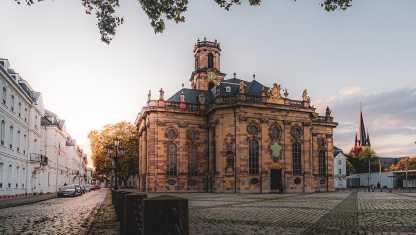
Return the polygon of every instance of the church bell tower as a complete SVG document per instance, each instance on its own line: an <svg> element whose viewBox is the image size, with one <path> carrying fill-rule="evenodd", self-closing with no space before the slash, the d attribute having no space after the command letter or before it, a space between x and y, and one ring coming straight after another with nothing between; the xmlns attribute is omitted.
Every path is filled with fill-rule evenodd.
<svg viewBox="0 0 416 235"><path fill-rule="evenodd" d="M221 73L220 68L220 55L221 51L220 44L215 39L215 42L206 41L206 37L203 42L198 39L194 49L195 57L195 71L193 71L190 80L192 84L192 89L209 91L216 86L219 82L223 80L226 75L225 73Z"/></svg>

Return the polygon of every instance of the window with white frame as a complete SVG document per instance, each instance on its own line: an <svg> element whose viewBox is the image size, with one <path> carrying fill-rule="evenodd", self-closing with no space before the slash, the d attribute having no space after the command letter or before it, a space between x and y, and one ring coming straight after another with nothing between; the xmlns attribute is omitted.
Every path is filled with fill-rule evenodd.
<svg viewBox="0 0 416 235"><path fill-rule="evenodd" d="M16 168L16 188L20 187L19 186L20 180L20 169L19 164Z"/></svg>
<svg viewBox="0 0 416 235"><path fill-rule="evenodd" d="M342 164L341 160L338 160L338 165L342 165Z"/></svg>
<svg viewBox="0 0 416 235"><path fill-rule="evenodd" d="M21 102L19 102L18 105L18 116L21 117L22 107Z"/></svg>
<svg viewBox="0 0 416 235"><path fill-rule="evenodd" d="M38 118L36 114L35 117L35 128L37 128Z"/></svg>
<svg viewBox="0 0 416 235"><path fill-rule="evenodd" d="M27 121L27 109L25 106L24 112L23 116L24 114L24 120Z"/></svg>
<svg viewBox="0 0 416 235"><path fill-rule="evenodd" d="M26 146L27 136L25 133L22 147L22 150L23 154L26 154Z"/></svg>
<svg viewBox="0 0 416 235"><path fill-rule="evenodd" d="M339 169L339 175L343 174L342 173L342 169Z"/></svg>
<svg viewBox="0 0 416 235"><path fill-rule="evenodd" d="M11 95L11 110L14 111L14 105L15 99L14 95Z"/></svg>
<svg viewBox="0 0 416 235"><path fill-rule="evenodd" d="M20 145L21 143L20 142L21 134L20 130L18 130L17 135L17 151L20 152Z"/></svg>
<svg viewBox="0 0 416 235"><path fill-rule="evenodd" d="M5 137L5 122L3 119L1 122L0 136L0 140L1 140L0 144L2 145L6 144L4 143Z"/></svg>
<svg viewBox="0 0 416 235"><path fill-rule="evenodd" d="M10 163L9 167L9 171L8 174L9 172L8 177L9 175L8 180L8 188L11 188L12 186L11 187L12 183L12 166Z"/></svg>
<svg viewBox="0 0 416 235"><path fill-rule="evenodd" d="M26 172L26 170L24 166L22 170L23 175L22 180L22 188L26 187L25 186Z"/></svg>
<svg viewBox="0 0 416 235"><path fill-rule="evenodd" d="M4 165L1 161L0 164L0 188L3 188L3 179L4 169Z"/></svg>
<svg viewBox="0 0 416 235"><path fill-rule="evenodd" d="M5 104L6 104L6 95L7 91L6 87L3 87L2 92L2 103Z"/></svg>
<svg viewBox="0 0 416 235"><path fill-rule="evenodd" d="M10 127L9 137L10 135L10 148L13 148L13 136L14 138L13 133L14 129L12 125Z"/></svg>

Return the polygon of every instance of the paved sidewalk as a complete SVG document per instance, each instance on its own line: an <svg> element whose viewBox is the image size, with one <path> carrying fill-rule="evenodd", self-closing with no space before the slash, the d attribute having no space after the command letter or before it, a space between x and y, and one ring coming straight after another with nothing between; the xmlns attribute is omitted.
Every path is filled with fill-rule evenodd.
<svg viewBox="0 0 416 235"><path fill-rule="evenodd" d="M36 196L23 197L7 199L1 199L0 202L0 209L16 206L34 203L37 202L48 200L57 197L55 193L47 193L49 194L35 195Z"/></svg>

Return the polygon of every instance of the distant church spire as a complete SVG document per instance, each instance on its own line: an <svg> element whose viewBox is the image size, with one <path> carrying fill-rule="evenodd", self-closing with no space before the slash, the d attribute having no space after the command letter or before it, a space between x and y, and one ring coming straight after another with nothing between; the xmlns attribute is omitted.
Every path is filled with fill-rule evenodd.
<svg viewBox="0 0 416 235"><path fill-rule="evenodd" d="M355 147L359 147L357 146L364 147L371 147L370 142L369 134L367 129L367 135L366 133L363 118L362 110L361 105L361 101L360 103L360 116L359 125L358 136L356 135Z"/></svg>

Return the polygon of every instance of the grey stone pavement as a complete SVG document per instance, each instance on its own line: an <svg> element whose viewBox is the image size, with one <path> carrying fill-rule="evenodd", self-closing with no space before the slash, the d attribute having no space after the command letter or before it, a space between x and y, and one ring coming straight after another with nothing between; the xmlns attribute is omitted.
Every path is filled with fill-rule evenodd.
<svg viewBox="0 0 416 235"><path fill-rule="evenodd" d="M3 207L0 211L0 234L84 234L88 228L93 218L91 215L104 200L108 193L108 189L103 189L72 198L53 198L30 204L25 203L24 198L12 199L5 199L1 202ZM27 197L26 202L30 202L30 200L43 199L47 199L48 194L37 197ZM8 201L8 205L15 205L10 207L6 207ZM53 195L48 195L52 197ZM16 203L21 205L16 205Z"/></svg>
<svg viewBox="0 0 416 235"><path fill-rule="evenodd" d="M394 193L376 191L368 192L345 191L307 194L223 194L183 193L170 194L189 199L189 217L191 234L416 234L416 193L392 192ZM160 195L160 193L148 193L149 197Z"/></svg>
<svg viewBox="0 0 416 235"><path fill-rule="evenodd" d="M235 194L185 193L170 193L170 195L183 197L189 199L189 212L190 234L416 234L416 192L410 193L406 190L389 192L376 190L373 192L352 191L305 194ZM119 228L111 215L115 212L110 203L104 208L104 199L109 202L108 189L103 189L75 198L56 198L28 205L17 206L0 209L0 234L119 234ZM99 206L101 216L105 214L104 223L91 223L95 218L93 211ZM148 193L149 198L163 193ZM100 224L100 228L94 230L94 224Z"/></svg>

